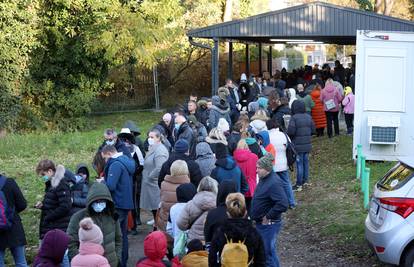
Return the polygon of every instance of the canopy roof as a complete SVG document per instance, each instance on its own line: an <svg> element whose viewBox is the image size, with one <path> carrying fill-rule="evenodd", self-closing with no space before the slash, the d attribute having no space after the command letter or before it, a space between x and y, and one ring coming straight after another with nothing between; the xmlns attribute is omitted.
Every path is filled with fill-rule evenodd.
<svg viewBox="0 0 414 267"><path fill-rule="evenodd" d="M265 13L239 20L216 24L206 27L190 30L187 35L194 38L199 38L218 39L228 41L254 43L285 43L292 40L301 40L304 42L316 41L333 44L339 44L343 45L356 43L356 30L398 31L413 32L414 28L413 22L379 14L372 12L343 7L322 2L314 2L279 10Z"/></svg>

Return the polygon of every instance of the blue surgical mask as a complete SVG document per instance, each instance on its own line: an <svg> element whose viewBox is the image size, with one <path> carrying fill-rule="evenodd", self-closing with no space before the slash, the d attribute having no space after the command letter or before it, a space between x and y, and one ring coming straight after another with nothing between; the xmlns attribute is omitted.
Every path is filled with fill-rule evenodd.
<svg viewBox="0 0 414 267"><path fill-rule="evenodd" d="M84 179L81 175L75 175L76 183L78 183Z"/></svg>
<svg viewBox="0 0 414 267"><path fill-rule="evenodd" d="M176 123L175 124L175 128L177 131L180 127L180 124Z"/></svg>
<svg viewBox="0 0 414 267"><path fill-rule="evenodd" d="M115 144L115 140L107 140L105 141L106 145L114 145Z"/></svg>
<svg viewBox="0 0 414 267"><path fill-rule="evenodd" d="M42 176L42 177L45 183L46 182L49 180L49 177L46 175Z"/></svg>
<svg viewBox="0 0 414 267"><path fill-rule="evenodd" d="M92 207L95 212L100 213L106 208L106 202L94 202L93 204L92 202Z"/></svg>

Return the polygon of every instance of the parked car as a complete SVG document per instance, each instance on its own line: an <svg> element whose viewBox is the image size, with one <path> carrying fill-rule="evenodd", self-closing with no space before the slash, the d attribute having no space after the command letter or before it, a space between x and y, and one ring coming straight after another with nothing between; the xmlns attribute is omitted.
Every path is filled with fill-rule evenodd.
<svg viewBox="0 0 414 267"><path fill-rule="evenodd" d="M394 167L389 170L381 180L376 183L370 205L369 213L365 221L365 236L370 246L382 262L404 266L414 266L414 168L414 157L402 158Z"/></svg>

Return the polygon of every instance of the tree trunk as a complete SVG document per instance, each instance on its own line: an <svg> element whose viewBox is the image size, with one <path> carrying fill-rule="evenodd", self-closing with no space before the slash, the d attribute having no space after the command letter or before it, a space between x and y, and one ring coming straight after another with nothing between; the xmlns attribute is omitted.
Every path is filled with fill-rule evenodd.
<svg viewBox="0 0 414 267"><path fill-rule="evenodd" d="M390 16L395 0L384 0L385 5L384 12L383 14L389 16Z"/></svg>
<svg viewBox="0 0 414 267"><path fill-rule="evenodd" d="M382 0L375 0L374 11L374 12L379 13L381 13L380 8L381 10Z"/></svg>

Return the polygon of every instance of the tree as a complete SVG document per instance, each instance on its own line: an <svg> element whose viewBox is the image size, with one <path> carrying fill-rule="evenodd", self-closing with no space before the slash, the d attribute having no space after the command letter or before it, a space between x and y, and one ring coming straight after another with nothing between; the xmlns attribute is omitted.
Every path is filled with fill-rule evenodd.
<svg viewBox="0 0 414 267"><path fill-rule="evenodd" d="M0 73L0 129L11 128L16 124L16 120L21 110L21 102L18 96L25 78L28 74L28 66L30 62L30 52L39 45L36 36L38 32L37 2L24 0L8 0L0 2Z"/></svg>

